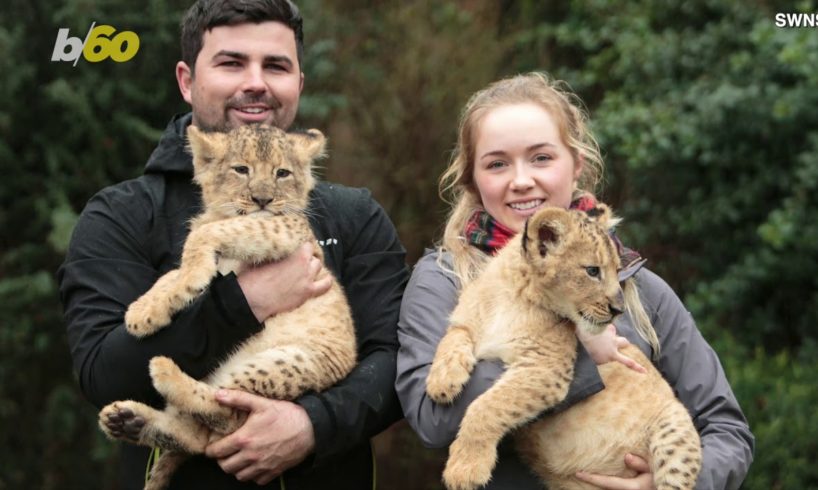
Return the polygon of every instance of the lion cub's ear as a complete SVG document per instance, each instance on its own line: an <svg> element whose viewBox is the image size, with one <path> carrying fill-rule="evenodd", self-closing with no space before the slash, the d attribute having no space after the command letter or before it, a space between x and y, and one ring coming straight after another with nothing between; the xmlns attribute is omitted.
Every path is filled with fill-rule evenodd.
<svg viewBox="0 0 818 490"><path fill-rule="evenodd" d="M293 145L294 150L301 161L307 162L311 162L321 157L325 156L324 152L326 145L326 138L318 129L310 129L303 132L298 132L288 133L287 137L289 138Z"/></svg>
<svg viewBox="0 0 818 490"><path fill-rule="evenodd" d="M223 158L227 149L227 136L225 133L213 132L205 132L194 126L190 125L187 130L188 143L189 149L193 157L194 168L200 168Z"/></svg>
<svg viewBox="0 0 818 490"><path fill-rule="evenodd" d="M570 212L564 209L555 207L548 207L539 211L527 220L522 241L524 253L544 257L547 255L548 251L559 245L562 238L568 229L570 222Z"/></svg>
<svg viewBox="0 0 818 490"><path fill-rule="evenodd" d="M590 218L601 226L604 230L612 230L621 220L620 218L616 217L610 207L603 203L599 203L593 208L585 212Z"/></svg>

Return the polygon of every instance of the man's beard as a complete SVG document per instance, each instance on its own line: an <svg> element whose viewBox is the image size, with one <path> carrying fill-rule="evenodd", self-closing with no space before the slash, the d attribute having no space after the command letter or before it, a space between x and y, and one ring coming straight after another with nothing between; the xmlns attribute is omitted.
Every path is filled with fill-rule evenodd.
<svg viewBox="0 0 818 490"><path fill-rule="evenodd" d="M237 127L236 123L232 122L228 116L230 109L237 109L243 106L253 104L264 104L274 113L283 106L278 100L271 96L250 94L240 96L232 97L226 101L221 119L215 122L203 121L194 112L193 117L193 123L201 130L207 132L221 132L225 133ZM269 123L278 128L279 122L274 119Z"/></svg>

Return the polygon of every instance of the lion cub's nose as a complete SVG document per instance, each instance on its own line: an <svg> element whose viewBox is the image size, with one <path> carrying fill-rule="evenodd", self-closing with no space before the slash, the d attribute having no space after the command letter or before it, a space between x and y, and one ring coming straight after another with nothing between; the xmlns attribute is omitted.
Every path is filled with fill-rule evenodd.
<svg viewBox="0 0 818 490"><path fill-rule="evenodd" d="M612 316L617 316L622 314L623 310L619 307L612 305L614 304L609 304L609 310Z"/></svg>
<svg viewBox="0 0 818 490"><path fill-rule="evenodd" d="M270 198L264 198L252 197L252 200L262 209L272 201L272 199Z"/></svg>

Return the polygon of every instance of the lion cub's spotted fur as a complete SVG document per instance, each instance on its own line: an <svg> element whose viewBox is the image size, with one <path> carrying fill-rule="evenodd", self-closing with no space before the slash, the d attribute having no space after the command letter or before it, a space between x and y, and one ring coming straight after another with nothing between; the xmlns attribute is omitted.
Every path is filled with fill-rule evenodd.
<svg viewBox="0 0 818 490"><path fill-rule="evenodd" d="M137 337L149 336L168 324L173 314L186 306L206 288L218 272L238 271L245 264L284 259L306 241L315 241L305 215L309 192L314 186L310 163L323 153L325 138L316 129L303 134L288 134L270 126L244 126L227 133L205 133L192 126L188 130L196 181L201 188L205 212L195 218L184 246L180 268L163 275L151 289L130 306L125 316L127 330ZM356 363L356 342L350 309L340 286L334 280L330 290L295 309L266 319L263 330L249 339L202 382L189 377L168 357L154 357L149 364L154 387L168 402L163 412L134 401L113 402L100 412L100 427L109 437L164 450L145 488L163 488L186 454L202 453L207 443L235 431L244 421L243 415L218 405L213 395L218 388L238 389L274 399L292 400L309 391L322 391L346 376ZM146 421L137 436L126 430L123 419L132 420L137 417ZM315 254L322 259L319 245L314 245Z"/></svg>
<svg viewBox="0 0 818 490"><path fill-rule="evenodd" d="M500 251L476 280L464 288L451 318L449 329L439 345L427 381L427 394L438 403L449 403L460 393L478 359L501 359L507 367L500 379L469 406L451 448L443 477L448 489L461 490L478 488L488 482L496 461L496 446L504 435L530 421L565 398L572 377L577 345L573 325L597 334L624 308L617 273L619 258L606 230L613 221L608 207L601 205L587 214L555 208L542 209L530 219L524 230ZM607 389L557 415L544 417L516 432L519 453L550 489L595 489L572 476L578 471L624 476L634 474L623 465L625 452L638 454L649 460L657 489L693 489L701 462L699 438L688 413L655 368L636 347L629 347L626 353L648 369L648 374L637 373L615 361L599 367Z"/></svg>

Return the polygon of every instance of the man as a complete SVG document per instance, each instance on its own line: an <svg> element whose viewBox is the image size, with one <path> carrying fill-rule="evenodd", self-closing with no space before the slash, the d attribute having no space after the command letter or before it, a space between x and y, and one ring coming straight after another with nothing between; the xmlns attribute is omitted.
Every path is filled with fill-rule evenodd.
<svg viewBox="0 0 818 490"><path fill-rule="evenodd" d="M286 0L199 0L186 14L182 23L182 59L175 69L182 98L192 106L192 114L174 117L140 178L106 188L89 201L75 229L66 259L58 274L72 356L82 391L98 407L119 399L135 399L161 408L163 401L151 386L146 365L152 356L165 355L174 359L185 372L201 379L238 344L261 329L261 322L270 316L295 307L328 289L328 282L317 277L318 268L307 244L287 259L215 279L206 293L175 317L168 328L140 341L125 332L123 316L128 305L151 287L159 276L177 267L189 220L202 206L197 189L192 182L192 162L185 148L185 133L188 123L207 130L225 130L245 124L264 123L287 129L295 118L305 75L301 71L302 21L296 6ZM404 261L405 252L388 217L366 191L320 182L310 197L310 221L317 238L323 243L327 266L338 276L351 302L359 349L359 365L345 380L321 394L307 394L294 403L271 400L232 390L219 397L220 403L250 412L244 427L207 448L206 455L190 459L175 475L170 488L231 488L362 489L374 486L370 439L402 416L394 390L397 318L402 291L408 276ZM123 488L142 488L149 449L124 444L122 451Z"/></svg>

